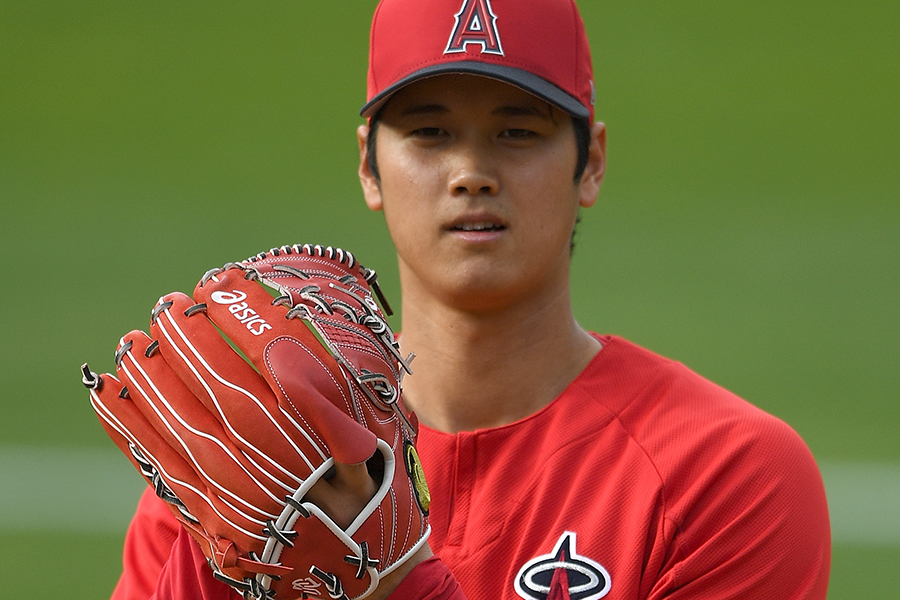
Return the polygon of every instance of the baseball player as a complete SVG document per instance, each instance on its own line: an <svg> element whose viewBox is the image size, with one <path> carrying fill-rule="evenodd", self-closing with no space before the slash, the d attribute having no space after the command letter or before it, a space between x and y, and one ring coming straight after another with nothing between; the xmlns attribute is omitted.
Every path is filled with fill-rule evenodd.
<svg viewBox="0 0 900 600"><path fill-rule="evenodd" d="M595 202L605 171L606 130L594 117L595 87L586 32L573 0L382 0L372 20L367 101L360 112L368 123L358 128L359 174L367 207L382 212L399 258L404 326L398 338L399 356L417 355L413 369L402 379L403 401L418 417L416 444L431 501L415 491L431 529L427 544L408 542L399 565L357 596L308 579L274 597L508 600L685 599L825 599L830 561L829 523L822 481L810 451L787 425L678 364L615 336L587 332L574 320L569 293L571 243L578 213ZM126 539L123 572L114 599L222 599L239 597L233 581L221 575L222 563L189 533L191 516L174 515L157 490L144 495ZM371 499L374 475L362 464L339 460L321 504L336 522L344 522ZM244 597L266 597L255 587L244 590ZM260 270L248 263L240 268L259 277ZM392 543L403 537L387 532Z"/></svg>

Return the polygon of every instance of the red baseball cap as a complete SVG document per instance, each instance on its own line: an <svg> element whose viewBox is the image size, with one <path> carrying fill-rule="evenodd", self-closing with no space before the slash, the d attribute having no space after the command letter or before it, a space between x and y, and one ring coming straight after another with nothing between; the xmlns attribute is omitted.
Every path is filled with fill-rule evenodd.
<svg viewBox="0 0 900 600"><path fill-rule="evenodd" d="M516 86L575 116L593 120L594 90L590 50L583 22L573 0L382 0L375 11L371 29L368 78L368 100L359 113L365 117L372 117L397 90L417 80L446 73L464 73L490 77Z"/></svg>

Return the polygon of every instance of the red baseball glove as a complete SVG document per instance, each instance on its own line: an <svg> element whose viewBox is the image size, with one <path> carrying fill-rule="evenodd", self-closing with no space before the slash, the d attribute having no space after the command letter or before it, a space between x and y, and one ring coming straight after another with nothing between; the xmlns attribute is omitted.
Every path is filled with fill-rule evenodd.
<svg viewBox="0 0 900 600"><path fill-rule="evenodd" d="M191 296L176 292L163 297L152 311L150 335L134 330L121 340L116 353L116 375L97 375L83 365L83 383L91 389L91 402L104 428L202 548L216 577L249 599L364 598L376 588L381 577L398 567L426 542L429 497L415 450L416 422L405 413L400 392L401 371L409 370L391 331L369 290L379 295L374 272L359 265L352 254L328 246L285 246L206 273ZM341 527L307 496L311 487L334 473L335 462L350 465L366 464L378 490L349 526ZM259 282L276 291L275 299Z"/></svg>

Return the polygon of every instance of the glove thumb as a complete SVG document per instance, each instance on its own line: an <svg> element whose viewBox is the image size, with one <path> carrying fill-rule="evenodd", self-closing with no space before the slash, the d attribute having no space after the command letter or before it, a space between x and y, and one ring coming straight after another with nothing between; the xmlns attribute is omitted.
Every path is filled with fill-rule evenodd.
<svg viewBox="0 0 900 600"><path fill-rule="evenodd" d="M308 422L312 431L320 434L334 459L344 464L358 464L366 461L375 453L377 442L376 435L350 417L354 410L351 395L345 381L339 381L334 371L327 366L318 355L296 338L287 336L274 339L265 349L265 361L275 389L280 391L283 408L301 423ZM341 397L345 405L342 409L335 404ZM364 415L358 415L361 421Z"/></svg>

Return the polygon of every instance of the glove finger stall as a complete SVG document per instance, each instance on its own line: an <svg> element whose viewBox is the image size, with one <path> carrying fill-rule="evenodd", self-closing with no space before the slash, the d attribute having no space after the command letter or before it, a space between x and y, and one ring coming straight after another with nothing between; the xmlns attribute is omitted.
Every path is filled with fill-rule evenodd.
<svg viewBox="0 0 900 600"><path fill-rule="evenodd" d="M118 379L106 373L107 386L99 392L91 391L91 402L101 424L109 436L153 489L158 496L167 502L177 518L185 524L191 518L209 518L205 496L206 487L189 463L182 458L157 431L130 399L130 395L123 397L118 390L123 389Z"/></svg>
<svg viewBox="0 0 900 600"><path fill-rule="evenodd" d="M184 294L174 293L162 298L150 329L160 342L160 352L182 381L220 423L226 436L254 462L289 489L296 488L326 456L313 440L290 434L298 427L279 407L277 399L266 382L252 366L232 348L202 311L190 310L196 304Z"/></svg>
<svg viewBox="0 0 900 600"><path fill-rule="evenodd" d="M119 377L129 389L130 401L163 441L161 445L177 453L183 462L187 463L199 481L187 486L186 493L196 495L225 521L243 529L257 529L282 508L285 489L267 473L257 468L226 436L220 423L181 381L159 352L147 352L156 345L144 332L133 332L125 338L118 369ZM181 498L192 509L192 501Z"/></svg>

